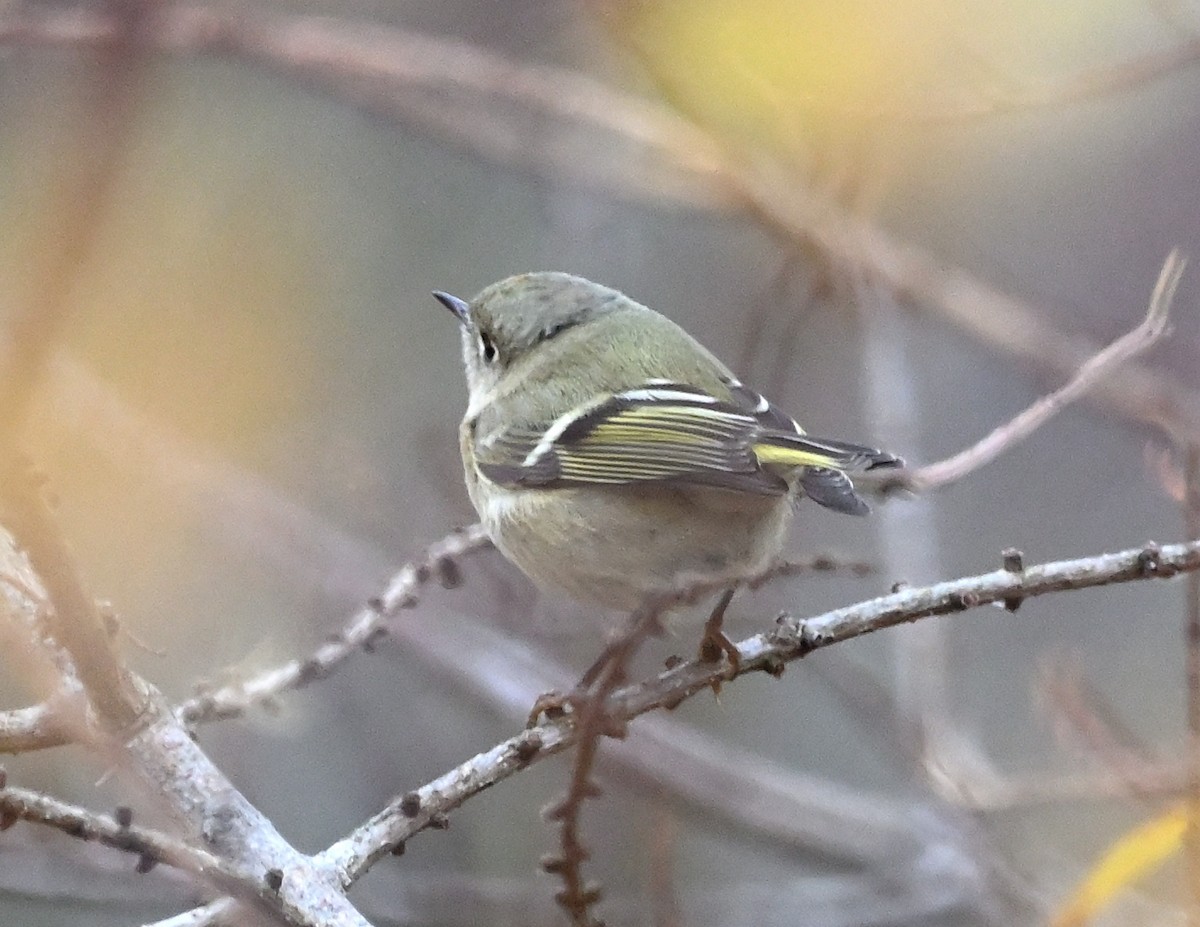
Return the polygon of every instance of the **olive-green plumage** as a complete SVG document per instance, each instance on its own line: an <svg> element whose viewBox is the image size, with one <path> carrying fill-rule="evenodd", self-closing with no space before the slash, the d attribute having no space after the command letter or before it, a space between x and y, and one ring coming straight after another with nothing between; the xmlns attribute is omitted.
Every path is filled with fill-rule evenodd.
<svg viewBox="0 0 1200 927"><path fill-rule="evenodd" d="M576 598L622 609L634 609L647 595L694 582L732 583L764 569L782 548L794 498L802 493L835 510L861 515L867 510L843 471L898 465L893 455L843 442L809 438L791 419L777 411L675 323L614 290L565 273L533 273L507 278L483 290L469 304L443 293L434 294L459 317L470 397L460 436L468 492L495 544L540 586L561 587Z"/></svg>

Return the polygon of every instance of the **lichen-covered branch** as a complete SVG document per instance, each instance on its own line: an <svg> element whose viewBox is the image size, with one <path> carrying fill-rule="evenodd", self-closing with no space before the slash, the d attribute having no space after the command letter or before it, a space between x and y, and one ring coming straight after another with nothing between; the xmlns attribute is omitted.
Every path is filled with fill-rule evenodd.
<svg viewBox="0 0 1200 927"><path fill-rule="evenodd" d="M1154 579L1165 579L1200 570L1200 539L1162 547L1152 544L1115 553L1023 567L1017 557L1009 556L1006 568L989 573L898 592L808 618L781 617L774 629L738 643L741 664L738 675L761 671L776 676L783 673L788 663L820 648L872 632L937 615L948 615L992 604L1014 610L1025 599L1068 590ZM337 869L348 884L358 878L378 860L473 796L546 756L553 755L575 744L578 734L570 717L537 726L490 749L424 786L399 797L356 830L327 849L319 858ZM693 661L670 669L653 679L619 689L607 700L606 715L618 723L659 708L672 706L729 678L728 666Z"/></svg>

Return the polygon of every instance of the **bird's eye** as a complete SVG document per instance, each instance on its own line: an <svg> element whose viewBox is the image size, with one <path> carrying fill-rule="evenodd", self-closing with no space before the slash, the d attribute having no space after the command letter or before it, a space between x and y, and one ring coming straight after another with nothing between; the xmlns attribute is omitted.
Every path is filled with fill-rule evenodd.
<svg viewBox="0 0 1200 927"><path fill-rule="evenodd" d="M480 355L486 363L491 363L497 358L497 350L495 344L489 336L485 333L480 333Z"/></svg>

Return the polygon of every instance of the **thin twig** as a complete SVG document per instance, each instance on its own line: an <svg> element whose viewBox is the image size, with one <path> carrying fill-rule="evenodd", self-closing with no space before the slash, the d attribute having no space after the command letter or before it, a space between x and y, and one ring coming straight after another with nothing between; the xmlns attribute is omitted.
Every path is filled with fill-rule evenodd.
<svg viewBox="0 0 1200 927"><path fill-rule="evenodd" d="M1085 361L1066 384L1036 401L1020 413L971 446L950 457L924 467L904 479L905 484L919 492L951 484L989 463L1007 450L1025 439L1068 405L1084 396L1116 368L1156 344L1168 331L1171 304L1186 262L1178 250L1172 250L1164 262L1151 296L1147 313L1140 324Z"/></svg>
<svg viewBox="0 0 1200 927"><path fill-rule="evenodd" d="M322 82L326 92L340 99L376 101L374 110L394 119L434 122L488 157L567 173L577 181L603 184L619 193L670 198L694 206L750 210L764 225L794 243L818 249L833 266L851 269L881 282L918 309L932 311L991 348L1067 376L1100 348L1088 339L1061 331L1046 321L1050 314L993 288L971 274L906 241L893 238L875 222L856 216L805 188L793 172L762 164L760 154L731 151L710 132L665 107L619 92L570 70L530 66L468 46L373 24L371 28L330 18L249 17L204 7L176 6L163 9L143 37L160 49L178 53L224 53ZM1175 434L1200 442L1200 393L1162 373L1132 362L1097 385L1086 398L1135 421L1159 423ZM0 20L0 42L43 43L77 46L104 40L112 31L111 19L82 10L23 12ZM478 101L484 91L487 99L496 98L576 127L583 125L628 144L574 146L547 161L545 145L529 145L527 137ZM631 142L639 156L617 166L596 159L626 157ZM459 93L453 106L439 90ZM425 94L417 101L403 94L415 89ZM553 137L539 121L539 139Z"/></svg>
<svg viewBox="0 0 1200 927"><path fill-rule="evenodd" d="M2 487L5 524L21 547L46 591L51 607L46 610L48 628L53 639L69 656L99 721L108 731L129 733L138 726L146 709L148 695L135 677L126 670L119 657L92 595L87 588L42 496L37 474L27 467L9 467Z"/></svg>
<svg viewBox="0 0 1200 927"><path fill-rule="evenodd" d="M738 676L759 671L778 676L789 663L813 650L869 633L931 616L955 614L993 603L1010 603L1055 592L1152 579L1164 579L1200 569L1200 540L1160 547L1154 543L1121 552L1031 566L1017 572L1002 570L899 592L801 620L784 616L774 631L753 636L737 644L741 660ZM527 766L573 745L578 734L568 718L540 725L502 743L413 792L397 800L318 856L321 861L335 867L347 885L354 881L390 851L466 800ZM605 707L607 716L619 723L655 709L674 705L729 678L729 666L692 661L670 669L655 678L615 691Z"/></svg>
<svg viewBox="0 0 1200 927"><path fill-rule="evenodd" d="M1175 775L1164 778L1163 764L1117 716L1105 699L1087 680L1081 668L1074 662L1059 657L1045 661L1039 676L1038 689L1059 730L1065 730L1099 767L1109 774L1106 779L1119 778L1125 782L1124 792L1126 796L1159 798L1165 789L1174 786L1177 790L1181 783Z"/></svg>
<svg viewBox="0 0 1200 927"><path fill-rule="evenodd" d="M281 903L279 888L263 871L247 870L231 861L177 839L165 833L133 824L131 809L120 810L112 817L101 815L31 790L8 786L0 771L0 831L20 820L57 829L77 839L97 842L137 856L137 872L147 872L161 862L200 877L208 884L280 923L298 926L343 923L331 915L313 915Z"/></svg>
<svg viewBox="0 0 1200 927"><path fill-rule="evenodd" d="M248 679L195 695L176 708L176 714L182 724L189 725L242 716L254 705L271 704L286 692L327 676L352 655L375 646L387 633L387 622L401 610L416 607L422 589L433 578L447 585L457 585L461 558L488 547L490 542L482 526L475 524L461 531L454 532L429 547L421 559L405 564L391 579L385 593L354 614L344 627L306 658L293 660Z"/></svg>
<svg viewBox="0 0 1200 927"><path fill-rule="evenodd" d="M894 871L927 871L923 848L927 819L905 803L846 786L768 759L744 747L731 764L729 745L675 715L661 714L642 721L636 745L617 741L607 746L604 757L613 774L640 786L669 790L676 804L705 814L723 825L789 852L815 852L846 867L861 868L888 863ZM175 504L195 507L201 524L228 549L253 557L332 606L359 597L388 570L386 553L333 527L255 475L209 457L168 428L131 409L102 382L76 364L60 358L52 366L54 426L80 430L92 441L91 450L120 469L136 468L141 477L169 487ZM461 614L452 622L395 621L389 629L404 652L478 704L515 720L524 718L539 692L570 686L577 674L551 657L469 615ZM964 897L974 892L970 882L955 875L967 864L965 846L945 855L943 885L953 880ZM18 597L13 604L34 624L37 596ZM26 585L40 585L30 575Z"/></svg>
<svg viewBox="0 0 1200 927"><path fill-rule="evenodd" d="M58 709L46 703L0 712L0 753L21 753L64 745L71 742L71 737L66 727L60 723Z"/></svg>
<svg viewBox="0 0 1200 927"><path fill-rule="evenodd" d="M582 865L590 856L581 838L581 818L584 802L602 793L591 777L602 736L624 737L624 722L615 722L607 715L607 702L613 691L627 679L628 664L647 637L659 629L660 619L671 603L670 597L647 602L632 615L628 624L616 641L609 646L595 682L590 689L575 700L575 736L577 747L567 792L546 810L545 816L560 823L561 855L542 858L542 867L546 872L559 875L564 887L554 898L568 915L574 927L604 927L592 914L592 909L601 897L601 886L585 881Z"/></svg>
<svg viewBox="0 0 1200 927"><path fill-rule="evenodd" d="M237 871L228 862L209 852L178 840L162 832L132 824L131 814L127 809L116 816L102 815L34 791L4 784L0 786L0 829L21 820L53 828L79 840L96 842L139 856L139 871L146 871L161 862L219 883L223 889L243 898L257 897L262 890L249 891L243 873ZM124 821L118 819L122 814L129 815Z"/></svg>

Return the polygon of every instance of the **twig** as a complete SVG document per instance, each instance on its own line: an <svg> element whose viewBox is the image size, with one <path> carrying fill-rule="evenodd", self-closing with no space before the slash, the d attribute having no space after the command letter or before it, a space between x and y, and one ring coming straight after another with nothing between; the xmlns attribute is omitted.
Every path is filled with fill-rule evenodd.
<svg viewBox="0 0 1200 927"><path fill-rule="evenodd" d="M85 841L93 841L139 856L138 870L146 873L159 861L203 877L242 898L256 897L263 891L260 879L257 891L249 891L243 874L218 856L178 840L164 833L132 824L130 809L119 810L116 816L110 817L53 798L38 792L8 785L0 780L0 830L22 820L56 829L72 837Z"/></svg>
<svg viewBox="0 0 1200 927"><path fill-rule="evenodd" d="M334 917L312 916L280 902L279 887L268 874L255 870L248 870L219 856L176 839L162 832L134 825L130 808L119 809L113 817L104 816L31 790L8 786L0 769L0 831L20 820L51 827L78 839L96 842L138 856L137 872L145 873L161 862L201 877L208 884L234 898L249 904L263 915L274 915L279 923L294 925L339 923Z"/></svg>
<svg viewBox="0 0 1200 927"><path fill-rule="evenodd" d="M19 753L59 746L72 742L68 730L59 723L58 711L48 703L0 712L0 753Z"/></svg>
<svg viewBox="0 0 1200 927"><path fill-rule="evenodd" d="M741 749L731 764L729 745L675 715L661 714L642 720L637 743L613 742L603 754L612 774L640 786L669 791L678 805L698 810L724 825L790 852L813 852L847 867L862 868L887 864L894 872L929 872L924 848L929 818L905 803L848 787L765 758L755 750ZM78 430L91 440L92 453L108 458L120 471L135 468L141 477L169 487L174 503L194 507L201 526L233 553L251 556L332 607L359 597L388 570L387 554L337 529L256 476L212 458L164 426L127 407L100 379L61 357L52 365L51 394L55 427ZM452 622L393 622L389 630L405 654L490 711L523 720L538 693L569 686L576 676L567 666L464 613ZM954 887L964 901L973 895L977 885L960 876L969 854L965 846L943 856L940 884ZM12 605L34 622L35 597L19 597Z"/></svg>
<svg viewBox="0 0 1200 927"><path fill-rule="evenodd" d="M948 458L920 469L902 480L910 487L919 491L948 485L989 463L1002 453L1028 437L1062 409L1086 394L1120 365L1156 344L1168 330L1170 307L1186 262L1178 250L1172 250L1164 262L1151 296L1146 316L1139 325L1085 361L1066 384L1036 401L1020 413L971 446Z"/></svg>
<svg viewBox="0 0 1200 927"><path fill-rule="evenodd" d="M444 582L448 570L458 571L460 558L488 548L490 542L482 526L474 524L431 545L420 560L408 563L395 574L383 595L353 615L341 631L337 632L308 657L292 660L247 679L209 690L203 689L180 705L175 712L181 722L188 726L239 717L256 705L270 705L287 692L328 676L344 661L361 650L369 650L388 633L387 624L400 610L413 608L420 602L420 590L435 576ZM778 578L815 572L848 572L855 576L869 575L874 568L868 562L843 558L836 554L826 553L804 558L778 562L747 583L752 589Z"/></svg>
<svg viewBox="0 0 1200 927"><path fill-rule="evenodd" d="M181 704L175 711L180 722L189 725L242 716L254 705L270 704L286 692L327 676L354 653L374 647L387 633L387 621L400 610L415 607L421 590L434 577L445 585L457 585L460 558L489 546L490 541L480 524L451 534L429 547L421 560L408 563L393 576L384 594L357 612L344 627L306 658L293 660L243 681L199 693Z"/></svg>
<svg viewBox="0 0 1200 927"><path fill-rule="evenodd" d="M590 855L582 841L580 821L584 803L590 798L598 797L602 792L591 777L602 736L624 737L624 722L615 723L607 714L607 703L611 694L626 678L628 664L647 637L658 630L661 617L672 602L669 597L650 601L634 612L619 638L608 648L594 685L575 701L575 736L577 747L567 792L544 811L549 820L559 821L561 855L543 857L542 870L560 877L564 886L554 899L568 915L574 927L604 927L590 912L601 896L600 885L584 881L583 865Z"/></svg>
<svg viewBox="0 0 1200 927"><path fill-rule="evenodd" d="M95 599L85 587L71 555L54 524L48 507L42 498L37 475L28 467L10 467L0 491L3 495L5 524L20 545L45 589L50 602L46 622L53 640L68 654L100 723L109 731L128 733L136 728L146 709L148 696L146 690L123 666L96 606Z"/></svg>
<svg viewBox="0 0 1200 927"><path fill-rule="evenodd" d="M1154 544L1119 552L1032 566L1017 572L1002 570L896 593L801 620L783 616L774 631L753 636L737 644L741 660L738 676L759 671L780 676L787 664L818 648L931 616L954 614L992 603L1009 603L1060 591L1152 579L1164 579L1200 569L1200 540L1160 547ZM471 797L545 757L562 751L575 743L578 735L569 719L544 723L500 744L391 804L319 856L320 861L335 867L347 884L356 880L380 858ZM692 661L668 670L653 679L615 691L605 706L607 716L618 723L659 708L675 705L718 682L728 681L729 667Z"/></svg>
<svg viewBox="0 0 1200 927"><path fill-rule="evenodd" d="M1164 778L1162 764L1117 717L1100 693L1089 685L1081 669L1072 662L1060 658L1046 661L1039 675L1039 689L1045 704L1059 724L1060 729L1064 727L1098 764L1112 775L1125 781L1125 795L1159 797L1166 788L1180 786L1177 776Z"/></svg>
<svg viewBox="0 0 1200 927"><path fill-rule="evenodd" d="M777 561L760 574L746 580L745 585L751 589L757 589L776 580L798 575L829 572L838 573L846 573L855 577L864 577L876 572L876 566L869 561L849 559L833 553L822 553L803 558Z"/></svg>
<svg viewBox="0 0 1200 927"><path fill-rule="evenodd" d="M817 248L832 265L852 269L880 282L995 349L1067 376L1100 348L1088 339L1066 333L1045 322L1047 313L991 287L973 275L912 244L892 238L882 228L806 191L793 173L754 163L760 159L729 151L709 132L666 108L613 90L570 70L527 66L469 46L373 25L371 30L331 18L249 17L204 7L174 6L162 10L144 37L159 49L185 53L208 52L229 54L324 81L325 90L340 99L375 100L375 109L395 118L419 119L441 125L485 155L507 161L545 163L547 153L479 104L480 92L575 125L585 125L640 147L639 158L617 168L597 161L605 152L625 154L627 145L593 145L556 154L552 166L577 180L602 183L618 192L667 197L696 206L750 210L766 226L793 242ZM1135 421L1159 423L1176 434L1200 442L1200 394L1168 376L1132 362L1097 384L1086 398ZM27 11L0 20L0 42L45 43L73 46L99 42L112 33L110 19L81 10L49 13ZM423 102L400 98L399 91L415 89L432 93ZM438 90L456 89L466 100L450 106ZM647 154L655 159L652 171L645 166Z"/></svg>

